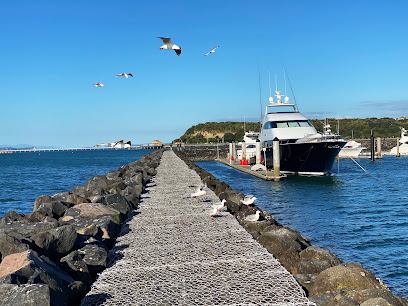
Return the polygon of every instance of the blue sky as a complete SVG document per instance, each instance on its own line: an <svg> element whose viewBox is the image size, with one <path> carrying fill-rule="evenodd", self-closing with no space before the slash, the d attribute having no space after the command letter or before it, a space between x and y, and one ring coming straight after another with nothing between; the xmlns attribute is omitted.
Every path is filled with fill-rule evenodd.
<svg viewBox="0 0 408 306"><path fill-rule="evenodd" d="M408 89L407 82L408 60L408 5L406 1L140 1L102 1L2 1L0 5L1 49L0 98L1 108L0 127L1 131L0 144L17 144L52 145L60 147L82 147L120 139L131 140L134 144L149 142L154 139L169 142L181 136L191 125L212 121L250 121L260 117L260 105L258 79L258 62L261 74L262 101L265 106L269 97L268 69L273 82L276 73L279 89L285 91L282 62L286 66L300 111L311 118L336 117L340 118L393 117L408 115ZM174 51L158 50L162 43L156 36L166 36L183 49L179 58ZM120 72L132 72L135 78L129 79L113 77ZM217 45L221 46L214 54L204 57L205 53ZM104 82L106 87L96 88L91 85L96 82ZM287 83L287 92L293 102L293 96Z"/></svg>

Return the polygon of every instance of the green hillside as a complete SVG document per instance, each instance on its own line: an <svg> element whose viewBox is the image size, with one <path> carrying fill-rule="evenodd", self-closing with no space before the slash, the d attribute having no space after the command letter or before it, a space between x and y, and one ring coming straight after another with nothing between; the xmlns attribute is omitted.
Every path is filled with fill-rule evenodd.
<svg viewBox="0 0 408 306"><path fill-rule="evenodd" d="M401 127L408 129L408 120L396 120L392 118L370 118L362 119L358 118L350 119L336 119L330 118L326 120L331 126L332 132L336 133L338 125L341 136L349 139L353 137L354 139L369 138L372 130L375 137L383 137L387 138L400 136L400 131ZM192 126L179 138L173 141L181 141L185 143L199 143L216 142L221 141L224 137L224 142L241 141L244 134L244 122L208 122ZM260 127L260 122L245 122L245 131L259 131ZM319 132L322 132L323 126L323 119L321 120L310 120L311 122Z"/></svg>

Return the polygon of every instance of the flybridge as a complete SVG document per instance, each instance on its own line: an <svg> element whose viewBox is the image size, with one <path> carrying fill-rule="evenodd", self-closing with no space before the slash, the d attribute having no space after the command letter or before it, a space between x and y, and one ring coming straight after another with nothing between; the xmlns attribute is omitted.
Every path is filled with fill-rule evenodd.
<svg viewBox="0 0 408 306"><path fill-rule="evenodd" d="M275 94L277 101L275 103L272 95L269 99L269 105L266 106L266 114L275 113L284 113L291 112L289 113L297 112L299 112L298 111L295 104L293 104L289 103L289 97L284 95L283 94L282 96L280 91L277 90L275 91L276 95ZM283 102L282 97L285 97Z"/></svg>

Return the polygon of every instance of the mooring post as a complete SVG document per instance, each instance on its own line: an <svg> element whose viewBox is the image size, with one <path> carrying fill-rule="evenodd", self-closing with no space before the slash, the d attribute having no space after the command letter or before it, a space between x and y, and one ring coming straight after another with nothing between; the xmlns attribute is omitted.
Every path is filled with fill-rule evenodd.
<svg viewBox="0 0 408 306"><path fill-rule="evenodd" d="M382 157L381 146L381 137L377 137L377 157L380 158Z"/></svg>
<svg viewBox="0 0 408 306"><path fill-rule="evenodd" d="M232 144L233 147L232 152L232 157L235 162L237 158L236 155L236 144L234 141Z"/></svg>
<svg viewBox="0 0 408 306"><path fill-rule="evenodd" d="M244 160L246 160L246 144L244 140L243 139L241 146L242 151L242 155L241 159Z"/></svg>
<svg viewBox="0 0 408 306"><path fill-rule="evenodd" d="M266 159L266 152L267 144L268 144L266 140L264 143L263 151L264 153L265 172L266 179L268 176L267 162Z"/></svg>
<svg viewBox="0 0 408 306"><path fill-rule="evenodd" d="M374 161L375 159L375 150L374 145L375 147L374 137L372 131L371 132L370 140L371 148L371 161Z"/></svg>
<svg viewBox="0 0 408 306"><path fill-rule="evenodd" d="M230 165L231 165L232 159L232 155L233 147L232 143L229 143L229 155L228 157Z"/></svg>
<svg viewBox="0 0 408 306"><path fill-rule="evenodd" d="M256 145L256 164L260 164L261 162L261 144L259 139L257 139L256 142L255 147Z"/></svg>
<svg viewBox="0 0 408 306"><path fill-rule="evenodd" d="M276 136L273 140L273 161L274 175L274 179L275 181L279 181L280 179L280 153L279 140Z"/></svg>
<svg viewBox="0 0 408 306"><path fill-rule="evenodd" d="M397 138L397 152L396 157L400 157L400 153L399 148L400 144L399 146L399 138Z"/></svg>

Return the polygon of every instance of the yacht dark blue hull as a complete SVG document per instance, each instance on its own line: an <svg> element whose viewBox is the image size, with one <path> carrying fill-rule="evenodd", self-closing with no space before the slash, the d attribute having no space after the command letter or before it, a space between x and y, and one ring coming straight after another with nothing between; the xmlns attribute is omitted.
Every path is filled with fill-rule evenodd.
<svg viewBox="0 0 408 306"><path fill-rule="evenodd" d="M280 168L281 172L305 175L329 175L336 157L341 149L346 143L345 141L340 140L336 141L325 141L302 143L280 143ZM270 146L266 151L266 160L268 168L273 168L273 154L272 149Z"/></svg>

